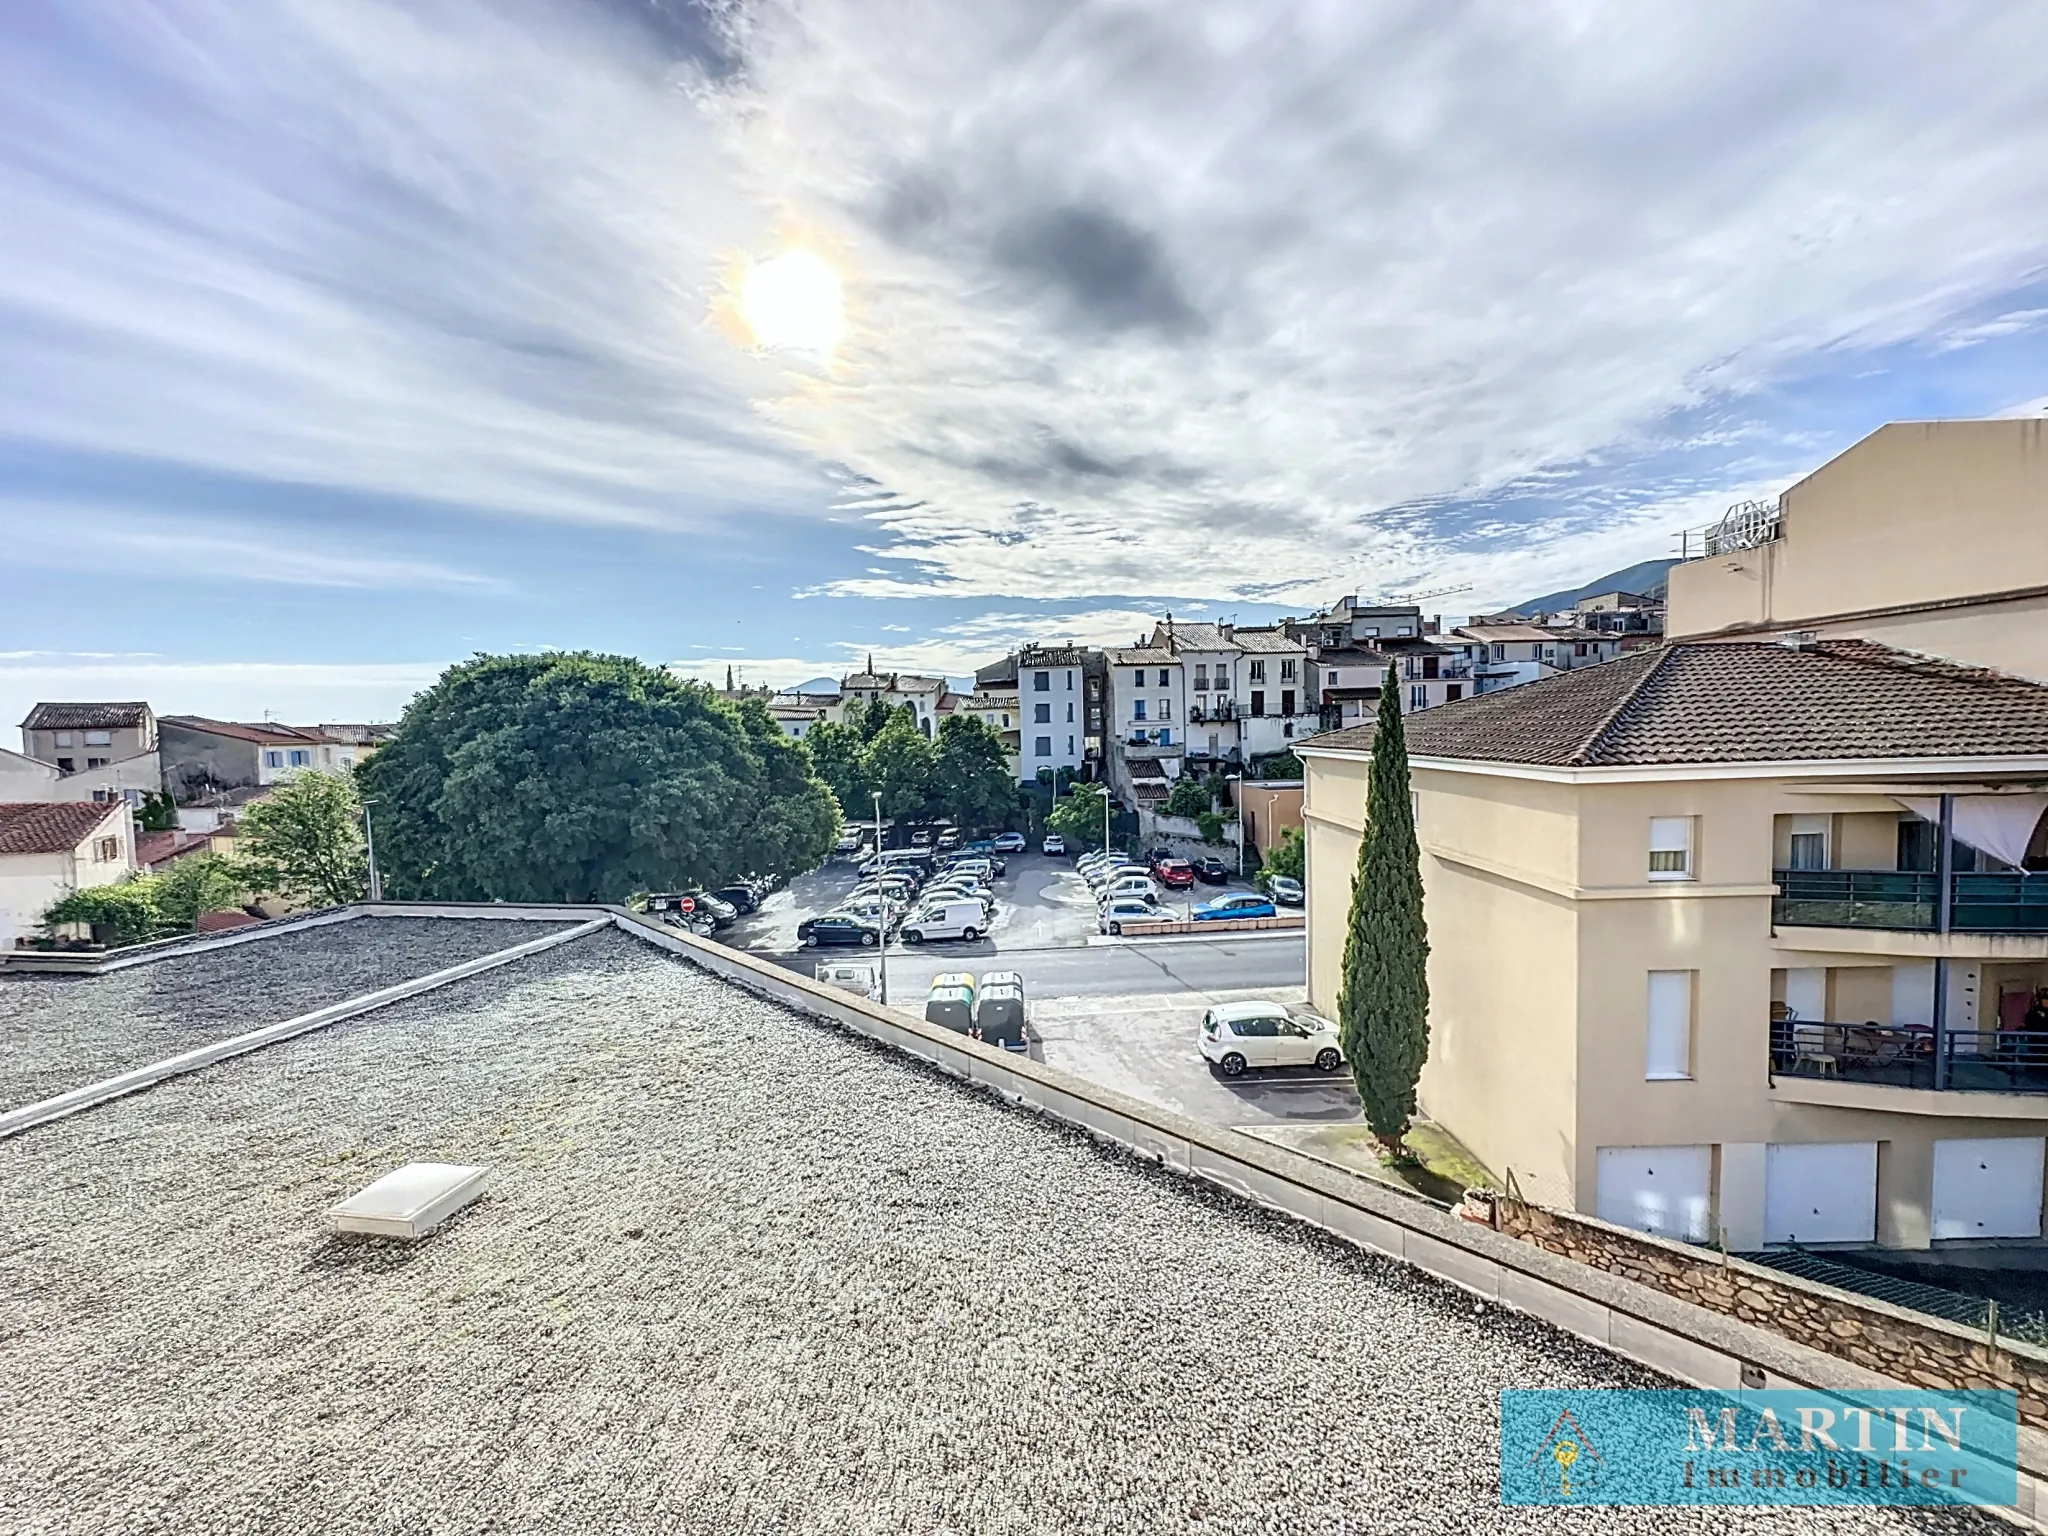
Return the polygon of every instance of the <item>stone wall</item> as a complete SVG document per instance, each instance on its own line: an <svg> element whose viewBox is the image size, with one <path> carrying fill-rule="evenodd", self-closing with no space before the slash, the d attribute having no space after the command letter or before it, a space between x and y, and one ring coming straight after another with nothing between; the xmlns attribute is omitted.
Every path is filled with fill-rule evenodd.
<svg viewBox="0 0 2048 1536"><path fill-rule="evenodd" d="M1712 1252L1615 1228L1603 1222L1526 1204L1485 1190L1467 1195L1464 1213L1518 1239L1853 1362L1908 1385L1934 1389L2015 1390L2022 1422L2048 1430L2048 1352L2000 1340L1993 1349L1984 1336L1937 1318L1922 1319L1898 1309Z"/></svg>

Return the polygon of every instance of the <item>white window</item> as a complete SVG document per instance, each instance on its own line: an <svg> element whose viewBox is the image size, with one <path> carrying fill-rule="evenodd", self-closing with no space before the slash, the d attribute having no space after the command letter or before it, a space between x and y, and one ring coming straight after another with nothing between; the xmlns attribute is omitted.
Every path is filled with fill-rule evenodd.
<svg viewBox="0 0 2048 1536"><path fill-rule="evenodd" d="M1035 742L1035 756L1042 758L1049 758L1052 754L1052 737L1036 737Z"/></svg>
<svg viewBox="0 0 2048 1536"><path fill-rule="evenodd" d="M73 733L67 732L57 732L54 736L54 745L58 748L71 748L75 745Z"/></svg>
<svg viewBox="0 0 2048 1536"><path fill-rule="evenodd" d="M1646 1080L1679 1080L1692 1078L1691 1058L1694 973L1690 971L1652 971L1648 973L1648 994Z"/></svg>
<svg viewBox="0 0 2048 1536"><path fill-rule="evenodd" d="M1411 711L1425 709L1428 705L1428 691L1426 685L1416 684L1411 687L1409 706Z"/></svg>
<svg viewBox="0 0 2048 1536"><path fill-rule="evenodd" d="M1145 686L1146 674L1146 670L1141 668L1134 671L1134 686L1141 687Z"/></svg>
<svg viewBox="0 0 2048 1536"><path fill-rule="evenodd" d="M301 767L310 765L311 757L310 750L298 749L292 749L289 755L290 766Z"/></svg>
<svg viewBox="0 0 2048 1536"><path fill-rule="evenodd" d="M85 731L84 736L84 746L107 746L111 744L111 733L107 731Z"/></svg>
<svg viewBox="0 0 2048 1536"><path fill-rule="evenodd" d="M1075 719L1075 708L1073 702L1069 701L1066 707L1066 719L1067 723L1073 723Z"/></svg>
<svg viewBox="0 0 2048 1536"><path fill-rule="evenodd" d="M1248 663L1249 669L1248 677L1251 683L1263 683L1265 679L1265 666L1263 660L1254 659Z"/></svg>
<svg viewBox="0 0 2048 1536"><path fill-rule="evenodd" d="M1075 751L1075 740L1073 736L1067 737L1067 754L1071 756Z"/></svg>
<svg viewBox="0 0 2048 1536"><path fill-rule="evenodd" d="M1688 880L1693 878L1694 817L1663 817L1651 819L1648 862L1648 878L1653 881Z"/></svg>
<svg viewBox="0 0 2048 1536"><path fill-rule="evenodd" d="M1035 714L1034 723L1051 723L1051 711L1049 703L1040 703L1035 706Z"/></svg>
<svg viewBox="0 0 2048 1536"><path fill-rule="evenodd" d="M1197 664L1195 670L1194 689L1199 692L1205 692L1208 688L1208 669L1206 664Z"/></svg>
<svg viewBox="0 0 2048 1536"><path fill-rule="evenodd" d="M1296 662L1292 659L1283 659L1280 664L1280 675L1283 682L1296 680Z"/></svg>
<svg viewBox="0 0 2048 1536"><path fill-rule="evenodd" d="M264 754L265 767L276 769L283 766L284 761L282 752L275 750L266 750Z"/></svg>
<svg viewBox="0 0 2048 1536"><path fill-rule="evenodd" d="M1171 719L1170 698L1161 698L1158 702L1158 710L1157 719L1166 720Z"/></svg>
<svg viewBox="0 0 2048 1536"><path fill-rule="evenodd" d="M1044 671L1038 671L1033 674L1033 685L1034 691L1048 691L1050 674Z"/></svg>
<svg viewBox="0 0 2048 1536"><path fill-rule="evenodd" d="M1065 681L1065 687L1067 691L1073 691L1073 674L1071 670L1064 673Z"/></svg>
<svg viewBox="0 0 2048 1536"><path fill-rule="evenodd" d="M1795 870L1824 870L1828 868L1828 838L1830 817L1826 815L1795 815L1791 820L1789 867Z"/></svg>
<svg viewBox="0 0 2048 1536"><path fill-rule="evenodd" d="M99 838L95 845L94 858L96 862L117 862L121 856L121 842L118 836Z"/></svg>

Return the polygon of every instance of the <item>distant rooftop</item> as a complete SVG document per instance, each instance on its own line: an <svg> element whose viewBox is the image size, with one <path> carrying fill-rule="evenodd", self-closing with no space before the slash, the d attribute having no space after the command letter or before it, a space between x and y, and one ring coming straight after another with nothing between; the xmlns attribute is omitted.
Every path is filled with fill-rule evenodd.
<svg viewBox="0 0 2048 1536"><path fill-rule="evenodd" d="M23 855L69 853L118 810L125 815L125 805L89 801L52 803L0 803L0 855Z"/></svg>
<svg viewBox="0 0 2048 1536"><path fill-rule="evenodd" d="M104 730L132 728L145 724L150 712L149 704L141 701L125 702L43 702L35 705L20 727L26 730Z"/></svg>

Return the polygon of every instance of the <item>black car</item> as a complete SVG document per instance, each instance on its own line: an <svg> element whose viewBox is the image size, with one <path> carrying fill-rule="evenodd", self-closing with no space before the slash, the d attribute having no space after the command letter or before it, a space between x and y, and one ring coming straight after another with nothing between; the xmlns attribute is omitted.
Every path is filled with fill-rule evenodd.
<svg viewBox="0 0 2048 1536"><path fill-rule="evenodd" d="M1226 884L1230 877L1230 871L1223 861L1215 857L1203 857L1192 861L1197 878L1203 883L1212 884Z"/></svg>
<svg viewBox="0 0 2048 1536"><path fill-rule="evenodd" d="M730 905L742 914L750 914L758 910L763 894L754 886L747 884L735 884L717 889L709 893L714 897Z"/></svg>
<svg viewBox="0 0 2048 1536"><path fill-rule="evenodd" d="M828 914L807 919L798 926L797 935L800 945L821 947L837 945L846 946L875 947L880 942L880 931L877 925L852 915Z"/></svg>

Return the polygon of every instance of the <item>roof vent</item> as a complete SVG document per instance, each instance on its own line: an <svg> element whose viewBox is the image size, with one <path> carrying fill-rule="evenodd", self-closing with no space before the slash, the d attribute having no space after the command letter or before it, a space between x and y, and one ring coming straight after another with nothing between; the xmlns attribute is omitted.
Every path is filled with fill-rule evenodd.
<svg viewBox="0 0 2048 1536"><path fill-rule="evenodd" d="M1781 635L1779 643L1788 649L1799 651L1817 651L1820 647L1820 637L1817 631L1795 631Z"/></svg>
<svg viewBox="0 0 2048 1536"><path fill-rule="evenodd" d="M424 1236L483 1193L490 1171L484 1167L435 1163L412 1163L382 1177L327 1211L330 1222L339 1230L410 1239Z"/></svg>

